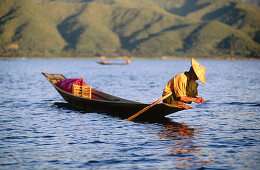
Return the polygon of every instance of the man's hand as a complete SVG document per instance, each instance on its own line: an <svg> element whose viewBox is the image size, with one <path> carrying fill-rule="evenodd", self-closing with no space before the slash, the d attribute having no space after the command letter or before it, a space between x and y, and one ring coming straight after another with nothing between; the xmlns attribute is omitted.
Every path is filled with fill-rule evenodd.
<svg viewBox="0 0 260 170"><path fill-rule="evenodd" d="M204 103L204 99L201 97L197 97L194 102L197 103Z"/></svg>
<svg viewBox="0 0 260 170"><path fill-rule="evenodd" d="M186 109L188 109L192 108L192 107L185 104L180 101L176 103L178 104L177 105L182 107Z"/></svg>

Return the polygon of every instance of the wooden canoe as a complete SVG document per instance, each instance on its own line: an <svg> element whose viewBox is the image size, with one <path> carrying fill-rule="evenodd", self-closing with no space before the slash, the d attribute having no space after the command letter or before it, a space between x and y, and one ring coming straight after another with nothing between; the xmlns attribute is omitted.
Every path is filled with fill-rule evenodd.
<svg viewBox="0 0 260 170"><path fill-rule="evenodd" d="M128 100L111 95L92 88L91 91L91 99L87 98L84 98L74 95L63 90L54 84L63 79L67 78L60 74L56 74L42 73L49 81L58 92L62 96L64 100L78 109L88 112L99 113L105 113L125 119L131 116L147 106L151 104L146 104L129 100ZM162 118L172 113L179 111L184 110L184 108L174 105L161 103L157 104L145 112L138 116L138 119L153 119Z"/></svg>
<svg viewBox="0 0 260 170"><path fill-rule="evenodd" d="M104 65L126 65L130 64L130 59L126 59L126 62L124 63L111 62L103 61L98 61L97 63Z"/></svg>

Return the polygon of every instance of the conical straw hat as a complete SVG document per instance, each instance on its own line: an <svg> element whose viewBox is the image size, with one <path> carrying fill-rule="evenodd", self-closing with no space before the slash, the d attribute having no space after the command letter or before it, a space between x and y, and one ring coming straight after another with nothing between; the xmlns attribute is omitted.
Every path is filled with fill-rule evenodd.
<svg viewBox="0 0 260 170"><path fill-rule="evenodd" d="M206 83L206 79L205 74L206 67L203 66L199 64L196 60L192 58L191 60L191 64L195 73L200 81L204 84Z"/></svg>

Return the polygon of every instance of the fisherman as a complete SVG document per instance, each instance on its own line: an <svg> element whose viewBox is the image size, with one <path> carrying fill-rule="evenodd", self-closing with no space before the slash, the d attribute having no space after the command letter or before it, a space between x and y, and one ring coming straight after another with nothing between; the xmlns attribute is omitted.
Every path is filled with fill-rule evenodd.
<svg viewBox="0 0 260 170"><path fill-rule="evenodd" d="M176 104L187 109L191 107L183 103L184 102L190 104L192 103L190 102L200 103L204 103L204 99L201 97L197 97L198 93L197 91L198 83L195 81L199 79L204 85L206 82L205 73L206 67L203 66L199 64L196 60L192 58L191 61L191 66L189 71L184 73L181 73L172 78L166 85L162 95L163 96L167 95L168 93L172 92L172 95L162 101L165 103L172 104Z"/></svg>

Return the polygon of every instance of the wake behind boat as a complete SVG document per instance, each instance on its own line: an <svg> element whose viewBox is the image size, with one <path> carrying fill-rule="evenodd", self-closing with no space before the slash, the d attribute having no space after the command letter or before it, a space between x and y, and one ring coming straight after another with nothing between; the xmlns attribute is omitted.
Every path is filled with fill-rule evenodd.
<svg viewBox="0 0 260 170"><path fill-rule="evenodd" d="M67 78L61 74L56 74L42 73L49 81L58 92L68 103L81 110L89 112L102 113L106 113L110 115L119 117L124 119L129 117L151 104L146 104L125 99L108 94L92 88L91 91L91 97L88 98L74 95L62 89L55 84ZM184 108L174 105L161 103L157 104L139 116L138 119L147 119L151 120L153 119L162 118L172 113L184 110Z"/></svg>

